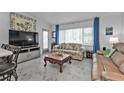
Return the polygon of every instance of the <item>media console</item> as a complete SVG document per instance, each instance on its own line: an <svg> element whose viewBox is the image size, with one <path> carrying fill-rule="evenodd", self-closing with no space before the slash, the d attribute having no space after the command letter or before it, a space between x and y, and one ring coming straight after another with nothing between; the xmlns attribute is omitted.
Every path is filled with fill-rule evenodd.
<svg viewBox="0 0 124 93"><path fill-rule="evenodd" d="M20 63L30 60L36 58L40 57L40 47L31 47L27 48L22 48L19 55L18 60L17 62Z"/></svg>

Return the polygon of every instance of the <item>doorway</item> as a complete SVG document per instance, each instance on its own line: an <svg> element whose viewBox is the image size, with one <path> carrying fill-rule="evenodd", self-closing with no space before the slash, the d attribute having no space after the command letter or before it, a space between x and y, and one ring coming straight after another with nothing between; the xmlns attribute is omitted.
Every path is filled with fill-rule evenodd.
<svg viewBox="0 0 124 93"><path fill-rule="evenodd" d="M44 29L43 30L43 53L48 52L49 49L48 44L48 31Z"/></svg>

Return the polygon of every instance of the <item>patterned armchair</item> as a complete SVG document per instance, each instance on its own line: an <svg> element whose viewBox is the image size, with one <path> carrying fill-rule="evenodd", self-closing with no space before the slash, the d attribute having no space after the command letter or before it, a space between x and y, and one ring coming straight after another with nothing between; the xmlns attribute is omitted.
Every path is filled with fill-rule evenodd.
<svg viewBox="0 0 124 93"><path fill-rule="evenodd" d="M69 54L72 56L72 59L83 60L84 52L82 48L82 45L81 44L73 43L62 43L62 44L54 46L52 51L55 52L60 52L64 53Z"/></svg>

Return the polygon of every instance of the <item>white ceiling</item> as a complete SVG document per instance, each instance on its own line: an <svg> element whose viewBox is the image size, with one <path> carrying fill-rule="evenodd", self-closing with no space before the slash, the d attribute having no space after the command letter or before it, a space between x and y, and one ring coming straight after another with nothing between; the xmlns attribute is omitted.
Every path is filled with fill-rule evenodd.
<svg viewBox="0 0 124 93"><path fill-rule="evenodd" d="M51 25L56 24L62 24L72 22L83 20L85 20L93 18L97 16L99 17L108 16L112 15L121 14L121 12L27 12L31 15L37 17L43 20L47 23Z"/></svg>

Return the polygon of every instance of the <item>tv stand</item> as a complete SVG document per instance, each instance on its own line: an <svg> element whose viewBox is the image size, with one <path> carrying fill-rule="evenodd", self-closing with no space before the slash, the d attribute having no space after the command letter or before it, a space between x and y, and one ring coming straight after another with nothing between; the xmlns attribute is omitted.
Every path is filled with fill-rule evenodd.
<svg viewBox="0 0 124 93"><path fill-rule="evenodd" d="M40 57L40 47L38 47L34 46L36 47L23 48L21 49L18 59L18 63L21 63L32 59Z"/></svg>

